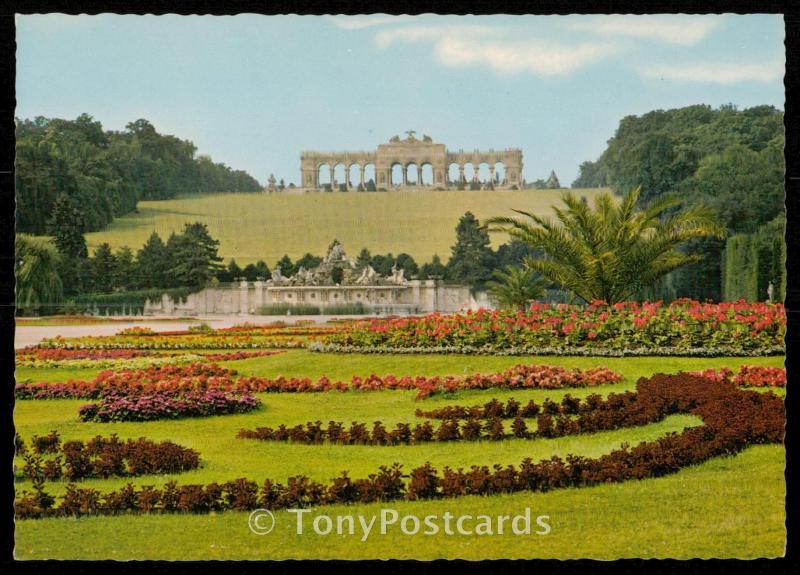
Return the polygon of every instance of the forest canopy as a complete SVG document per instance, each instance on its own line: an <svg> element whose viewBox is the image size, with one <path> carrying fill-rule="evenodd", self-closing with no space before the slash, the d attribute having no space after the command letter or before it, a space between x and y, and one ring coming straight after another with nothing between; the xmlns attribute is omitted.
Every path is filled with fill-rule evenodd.
<svg viewBox="0 0 800 575"><path fill-rule="evenodd" d="M180 195L225 192L260 192L263 186L245 171L234 170L222 163L214 163L208 156L196 155L196 146L189 141L158 133L153 125L144 118L130 122L123 131L104 130L101 123L88 114L83 114L74 120L39 117L32 119L16 119L16 171L17 231L35 234L52 234L51 214L57 199L63 196L80 209L84 232L99 231L114 218L135 211L139 199L168 199Z"/></svg>
<svg viewBox="0 0 800 575"><path fill-rule="evenodd" d="M579 175L572 185L577 188L608 186L621 195L641 185L640 203L646 205L665 197L675 197L687 205L703 203L713 208L731 237L742 234L756 234L762 244L778 245L763 235L768 231L782 239L785 222L784 195L784 135L783 112L771 106L758 106L741 110L730 104L716 109L706 105L695 105L677 109L652 111L641 116L628 116L622 119L617 130L598 160L581 164ZM671 298L685 296L717 301L742 296L741 291L725 293L730 274L750 273L739 265L723 268L725 241L701 240L687 247L704 254L704 260L672 273L649 297ZM777 288L786 282L774 272L759 274L758 288L746 297L752 300L757 292L764 295L770 282ZM770 254L770 258L779 258L780 254ZM770 266L753 263L766 269ZM768 269L783 269L782 265Z"/></svg>

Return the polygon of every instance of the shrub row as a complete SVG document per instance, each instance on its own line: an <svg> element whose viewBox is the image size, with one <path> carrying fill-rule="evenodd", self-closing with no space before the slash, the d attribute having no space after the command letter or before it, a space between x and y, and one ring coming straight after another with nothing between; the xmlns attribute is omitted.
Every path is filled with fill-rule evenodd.
<svg viewBox="0 0 800 575"><path fill-rule="evenodd" d="M319 392L335 390L345 391L416 390L418 398L465 389L548 389L595 386L621 381L621 375L609 369L600 367L584 370L542 365L518 365L499 373L491 374L477 373L465 376L378 376L374 374L364 378L355 375L349 382L333 381L324 376L315 381L308 378L286 378L282 376L274 379L251 376L234 379L238 372L212 364L197 363L185 366L165 365L136 370L102 371L91 381L69 381L61 383L21 383L16 386L17 399L97 398L110 389L125 393L155 393L164 391L213 389L246 392Z"/></svg>
<svg viewBox="0 0 800 575"><path fill-rule="evenodd" d="M367 478L352 480L346 472L327 483L316 482L304 476L290 477L285 485L268 480L261 484L242 478L222 484L178 486L171 482L161 490L146 486L138 489L131 485L104 495L93 489L81 489L71 484L59 505L40 487L32 493L25 492L14 502L17 518L170 511L201 512L229 509L307 507L333 503L385 501L401 499L416 500L461 496L548 490L662 476L713 457L734 454L751 444L782 442L785 422L783 401L770 392L762 393L740 389L730 382L714 381L693 374L659 375L637 381L637 397L642 401L654 401L664 413L690 413L700 417L704 424L632 447L626 445L596 459L570 455L563 459L557 456L535 463L528 457L518 466L472 466L469 470L444 468L441 472L428 463L404 474L400 465L385 466Z"/></svg>
<svg viewBox="0 0 800 575"><path fill-rule="evenodd" d="M140 393L130 394L113 391L105 391L99 403L85 404L79 408L79 416L82 421L108 422L113 421L150 421L160 419L171 419L242 413L256 409L260 404L260 400L248 392L228 391L217 389L207 389L179 392L162 390L150 393Z"/></svg>
<svg viewBox="0 0 800 575"><path fill-rule="evenodd" d="M663 403L653 405L639 399L636 393L627 392L619 394L611 394L604 400L594 393L583 402L566 394L559 404L547 399L541 406L532 401L523 406L511 399L505 405L495 399L484 405L470 408L451 406L428 412L417 411L417 416L429 414L442 420L436 430L428 421L414 426L400 422L389 432L381 421L374 422L370 430L365 423L353 422L348 428L340 422L330 421L326 429L319 421L294 426L262 427L252 430L241 429L236 437L241 438L316 444L326 441L337 444L360 445L384 445L415 444L434 441L523 439L560 437L566 435L595 432L648 424L662 419L669 413ZM536 417L536 430L530 431L524 419ZM501 417L513 418L511 425L506 429Z"/></svg>
<svg viewBox="0 0 800 575"><path fill-rule="evenodd" d="M107 438L99 435L88 441L73 440L62 443L58 432L54 431L44 437L33 436L30 449L17 437L17 453L24 461L23 474L35 484L42 480L56 480L64 478L71 480L99 477L103 478L152 474L170 474L195 469L199 466L199 452L169 441L155 442L145 438L121 440L114 434Z"/></svg>
<svg viewBox="0 0 800 575"><path fill-rule="evenodd" d="M761 353L765 350L784 346L786 315L782 304L735 302L712 304L682 299L665 306L661 302L623 303L607 306L597 301L588 306L533 303L527 311L485 310L448 315L432 314L420 317L363 321L344 328L326 339L328 343L358 347L385 346L389 348L471 347L501 350L511 347L550 347L560 349L584 348L618 350L661 347L685 350L695 348L729 348L743 352Z"/></svg>
<svg viewBox="0 0 800 575"><path fill-rule="evenodd" d="M73 350L32 348L24 351L31 353L17 354L16 365L21 366L46 369L59 368L143 369L149 367L170 364L183 364L210 361L232 361L272 355L283 352L275 350L267 350L250 352L242 351L223 353L200 354L194 353L168 353L149 351L125 350Z"/></svg>
<svg viewBox="0 0 800 575"><path fill-rule="evenodd" d="M457 345L394 346L381 344L359 345L314 341L305 346L310 351L325 353L350 353L388 355L404 354L477 355L508 356L531 356L630 357L672 356L677 357L754 357L784 355L786 348L782 345L767 345L754 349L743 349L737 346L713 346L685 348L670 346L645 346L610 349L589 346L565 347L521 345L511 345L507 347L500 347L489 345L477 346L465 344Z"/></svg>

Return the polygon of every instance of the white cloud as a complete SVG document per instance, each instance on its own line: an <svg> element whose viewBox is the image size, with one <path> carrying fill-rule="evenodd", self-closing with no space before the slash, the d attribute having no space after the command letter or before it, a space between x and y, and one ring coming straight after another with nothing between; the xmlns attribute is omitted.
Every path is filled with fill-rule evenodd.
<svg viewBox="0 0 800 575"><path fill-rule="evenodd" d="M720 22L720 16L709 15L705 16L677 15L644 16L628 15L609 15L584 19L567 24L568 28L574 31L581 31L613 37L627 37L639 39L650 39L672 44L687 45L695 44L707 36Z"/></svg>
<svg viewBox="0 0 800 575"><path fill-rule="evenodd" d="M375 16L368 16L364 17L358 16L336 16L331 18L332 22L339 28L347 30L358 30L378 26L402 23L406 18L402 16L380 15Z"/></svg>
<svg viewBox="0 0 800 575"><path fill-rule="evenodd" d="M695 82L726 84L733 84L741 82L768 82L781 79L786 71L782 63L759 64L755 63L729 63L708 63L660 66L639 69L640 74L645 77L682 82Z"/></svg>
<svg viewBox="0 0 800 575"><path fill-rule="evenodd" d="M485 66L500 74L532 73L543 75L565 74L591 62L604 58L616 51L616 47L607 43L581 43L567 45L535 40L506 40L507 33L501 29L489 26L459 26L455 27L423 26L413 26L380 31L375 35L377 46L385 48L396 42L413 43L432 42L435 58L440 64L452 67Z"/></svg>

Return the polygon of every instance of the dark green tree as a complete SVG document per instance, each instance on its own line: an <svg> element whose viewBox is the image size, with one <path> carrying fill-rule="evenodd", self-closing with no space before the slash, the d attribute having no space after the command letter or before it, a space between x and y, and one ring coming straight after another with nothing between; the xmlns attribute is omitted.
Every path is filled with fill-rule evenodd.
<svg viewBox="0 0 800 575"><path fill-rule="evenodd" d="M107 293L112 291L115 285L116 273L117 266L115 257L108 243L102 243L95 251L88 263L90 286L91 291L97 293Z"/></svg>
<svg viewBox="0 0 800 575"><path fill-rule="evenodd" d="M364 246L359 253L356 259L357 269L360 270L364 269L368 265L370 265L371 259L371 254L369 250Z"/></svg>
<svg viewBox="0 0 800 575"><path fill-rule="evenodd" d="M295 266L298 271L302 267L308 270L315 268L321 264L322 258L318 256L315 256L310 253L306 253L306 254L295 262Z"/></svg>
<svg viewBox="0 0 800 575"><path fill-rule="evenodd" d="M417 276L419 272L419 268L417 264L412 256L406 253L402 253L397 256L396 261L396 266L404 270L406 277L410 277Z"/></svg>
<svg viewBox="0 0 800 575"><path fill-rule="evenodd" d="M147 288L170 287L167 278L171 263L166 246L158 233L154 231L150 236L147 241L137 253L134 276L136 288Z"/></svg>
<svg viewBox="0 0 800 575"><path fill-rule="evenodd" d="M50 309L61 301L63 292L61 279L58 270L58 264L59 254L51 243L42 238L38 238L24 234L17 234L15 241L15 257L16 303L17 309L23 313L37 312Z"/></svg>
<svg viewBox="0 0 800 575"><path fill-rule="evenodd" d="M83 212L73 200L65 194L60 194L54 203L52 216L50 222L50 229L54 239L54 243L59 253L68 258L86 258L88 254L84 233Z"/></svg>
<svg viewBox="0 0 800 575"><path fill-rule="evenodd" d="M171 254L174 264L172 274L177 285L182 287L201 288L221 269L219 262L223 261L217 254L219 241L211 237L205 224L196 222L190 224L186 224L182 233L173 240L174 247Z"/></svg>
<svg viewBox="0 0 800 575"><path fill-rule="evenodd" d="M134 256L132 251L129 247L125 246L116 251L115 258L115 263L113 281L113 288L124 290L130 290L136 287L136 264L134 260Z"/></svg>
<svg viewBox="0 0 800 575"><path fill-rule="evenodd" d="M231 259L227 267L217 273L218 281L227 283L236 281L243 276L243 271L235 261L235 259Z"/></svg>
<svg viewBox="0 0 800 575"><path fill-rule="evenodd" d="M396 261L393 255L390 253L386 255L380 255L380 254L372 256L370 264L377 273L382 276L387 276L391 275L391 270Z"/></svg>
<svg viewBox="0 0 800 575"><path fill-rule="evenodd" d="M288 254L282 257L277 263L275 268L279 267L280 271L283 276L288 277L293 275L298 271Z"/></svg>
<svg viewBox="0 0 800 575"><path fill-rule="evenodd" d="M256 276L264 279L269 279L271 275L268 265L262 260L260 260L255 263Z"/></svg>
<svg viewBox="0 0 800 575"><path fill-rule="evenodd" d="M435 253L431 262L427 262L420 267L419 279L440 279L444 277L446 273L446 266L441 261L440 257Z"/></svg>
<svg viewBox="0 0 800 575"><path fill-rule="evenodd" d="M456 242L452 248L452 255L447 265L446 278L451 281L465 284L477 288L482 287L491 277L494 266L494 254L491 249L488 232L485 226L481 226L479 222L471 212L466 212L460 219L456 229Z"/></svg>

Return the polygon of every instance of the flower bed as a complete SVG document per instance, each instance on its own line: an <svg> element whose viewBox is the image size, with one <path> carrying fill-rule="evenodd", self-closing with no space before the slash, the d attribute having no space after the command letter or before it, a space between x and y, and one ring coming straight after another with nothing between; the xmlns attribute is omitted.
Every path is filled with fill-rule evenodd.
<svg viewBox="0 0 800 575"><path fill-rule="evenodd" d="M29 451L20 437L16 437L17 454L24 459L23 474L34 483L43 480L100 478L179 473L199 467L199 455L195 450L181 446L170 441L155 442L144 438L121 441L115 434L109 437L97 436L86 442L75 440L62 443L56 431L44 437L33 436Z"/></svg>
<svg viewBox="0 0 800 575"><path fill-rule="evenodd" d="M181 392L161 391L146 393L127 394L114 391L104 392L101 402L80 406L79 417L82 421L108 422L113 421L146 421L243 413L257 408L260 404L260 400L249 393L214 389Z"/></svg>
<svg viewBox="0 0 800 575"><path fill-rule="evenodd" d="M744 365L740 367L738 374L727 368L723 368L718 371L713 369L705 370L701 372L693 372L699 375L717 381L728 381L732 382L736 385L744 387L785 387L787 382L787 377L785 368L772 367L766 366L750 366Z"/></svg>
<svg viewBox="0 0 800 575"><path fill-rule="evenodd" d="M212 389L245 392L319 392L335 390L346 391L417 390L417 398L422 399L437 394L467 389L548 389L595 386L622 381L621 375L606 368L595 368L584 370L542 365L519 365L495 374L473 374L465 376L383 376L371 375L365 378L354 376L350 382L332 381L324 376L315 381L308 378L291 378L279 377L274 379L251 376L234 378L238 372L213 364L193 364L186 366L166 365L137 370L102 371L91 381L69 381L62 383L21 383L16 386L16 398L22 399L99 398L105 391L114 390L124 393L154 393L164 391L184 391Z"/></svg>
<svg viewBox="0 0 800 575"><path fill-rule="evenodd" d="M192 363L206 361L233 361L278 354L283 352L278 350L244 351L221 353L177 353L129 350L125 349L101 350L30 348L17 352L16 366L51 369L58 368L94 368L98 369L117 368L140 369L160 365Z"/></svg>
<svg viewBox="0 0 800 575"><path fill-rule="evenodd" d="M486 495L585 486L662 476L718 456L732 455L753 444L782 442L784 434L785 417L783 400L773 394L740 389L731 382L710 380L693 374L659 375L637 381L637 401L648 401L652 410L666 415L688 413L701 417L703 424L653 441L642 442L634 447L624 446L596 458L569 455L564 458L557 456L535 463L528 457L518 465L471 466L470 470L445 468L440 471L427 463L405 474L399 464L384 466L367 478L351 479L346 471L328 483L314 481L304 476L290 477L285 485L267 479L261 484L242 478L222 484L182 485L170 482L161 489L146 486L139 488L130 485L103 495L95 489L82 489L70 484L60 504L41 489L33 493L23 492L15 501L16 519L58 516L101 515L128 512L205 512L229 509L241 510L294 508L358 502L365 503L403 499L419 500L468 495Z"/></svg>
<svg viewBox="0 0 800 575"><path fill-rule="evenodd" d="M124 349L151 350L219 349L290 349L305 347L305 340L294 337L278 337L270 335L239 335L234 332L228 335L181 333L175 335L160 333L153 335L140 335L88 336L76 338L57 337L41 341L38 346L42 348L55 349L84 349L101 350Z"/></svg>
<svg viewBox="0 0 800 575"><path fill-rule="evenodd" d="M736 302L715 304L704 304L689 300L677 300L666 306L661 303L623 303L610 306L595 304L584 306L561 304L534 304L525 312L481 310L451 315L432 314L418 317L361 321L344 327L321 343L308 348L319 351L378 353L468 353L592 355L765 355L783 353L786 315L782 304Z"/></svg>

